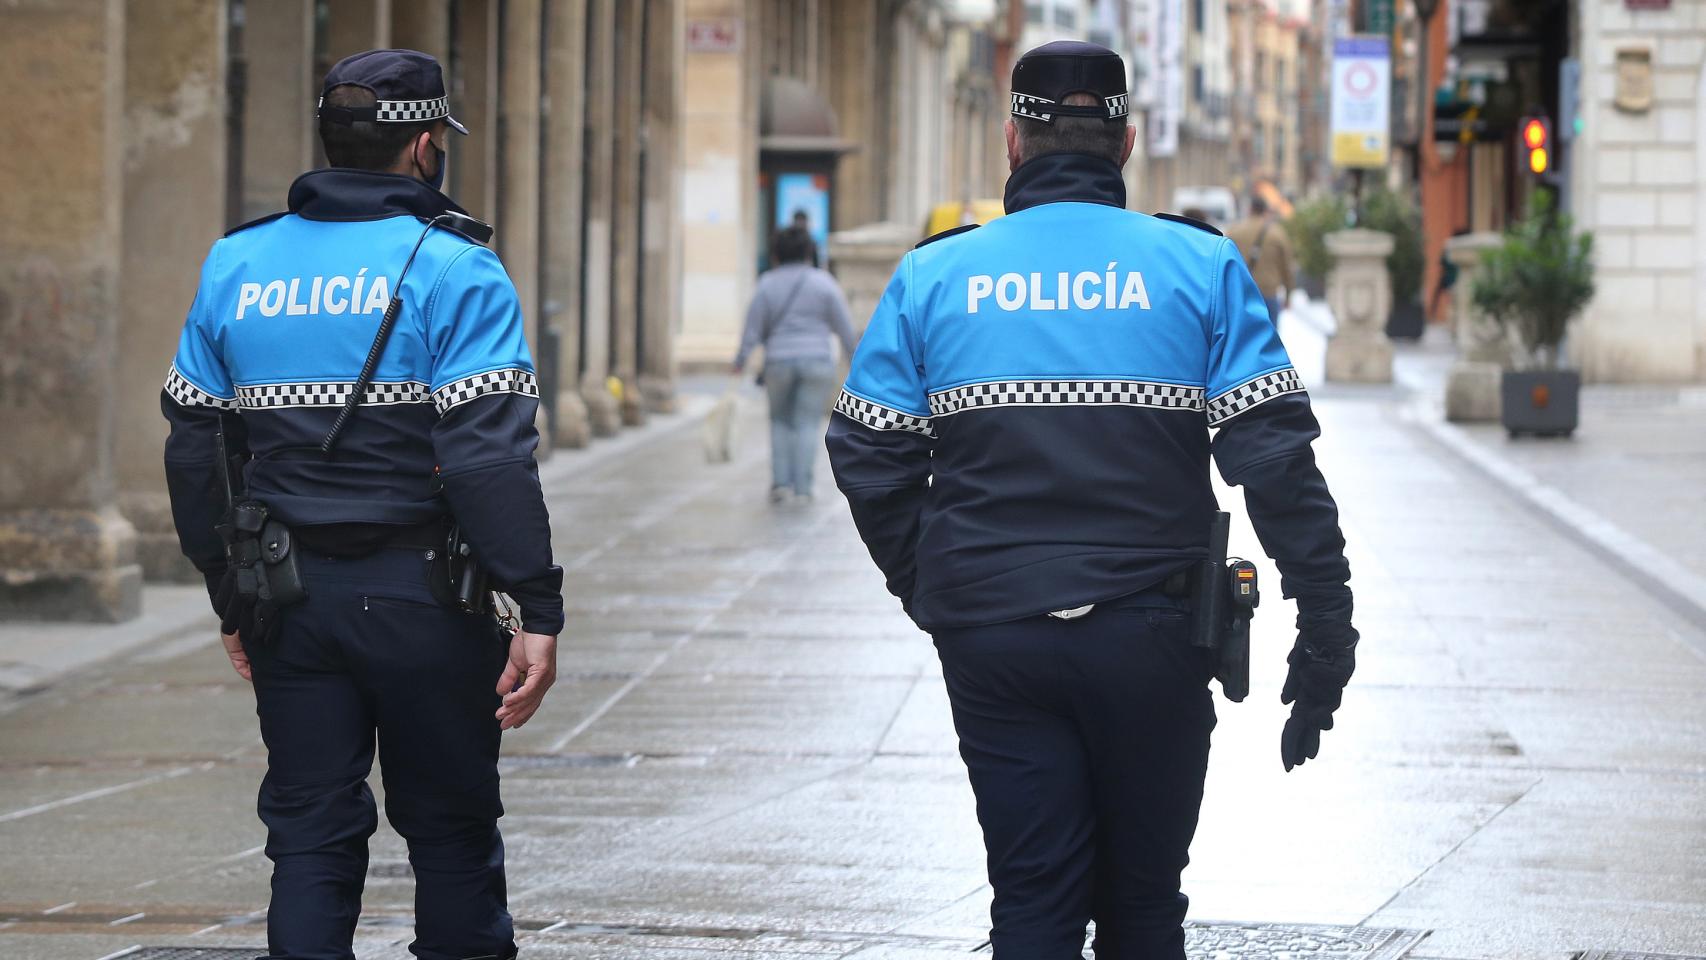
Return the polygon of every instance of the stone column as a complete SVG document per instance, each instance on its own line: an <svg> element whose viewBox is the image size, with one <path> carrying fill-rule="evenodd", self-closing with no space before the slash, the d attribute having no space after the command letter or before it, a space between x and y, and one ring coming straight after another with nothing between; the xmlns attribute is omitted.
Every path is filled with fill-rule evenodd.
<svg viewBox="0 0 1706 960"><path fill-rule="evenodd" d="M649 4L627 3L619 4L615 45L615 148L611 275L612 293L611 332L612 373L622 385L619 401L620 420L625 425L638 425L645 420L638 385L639 300L637 287L641 253L641 118L645 21Z"/></svg>
<svg viewBox="0 0 1706 960"><path fill-rule="evenodd" d="M271 0L246 4L242 40L246 71L243 116L243 220L248 220L285 209L287 189L297 176L312 167L315 147L314 108L320 77L314 75L314 29L312 0Z"/></svg>
<svg viewBox="0 0 1706 960"><path fill-rule="evenodd" d="M918 241L917 226L900 223L876 223L830 234L828 255L832 269L846 296L855 330L861 333L875 309L900 260Z"/></svg>
<svg viewBox="0 0 1706 960"><path fill-rule="evenodd" d="M494 222L500 237L505 224L497 222L498 146L498 0L459 0L457 26L460 59L457 74L447 78L457 117L470 129L470 136L453 138L450 148L450 168L447 179L451 196L475 217Z"/></svg>
<svg viewBox="0 0 1706 960"><path fill-rule="evenodd" d="M1459 352L1446 382L1446 419L1456 422L1498 421L1501 415L1500 379L1502 370L1510 359L1508 334L1499 323L1481 312L1473 303L1472 290L1484 250L1500 245L1501 239L1497 233L1474 233L1450 238L1445 243L1445 255L1460 270L1453 288L1453 335Z"/></svg>
<svg viewBox="0 0 1706 960"><path fill-rule="evenodd" d="M136 616L140 609L141 571L135 560L135 531L115 506L115 408L153 399L120 397L116 355L121 223L125 56L123 0L66 0L0 8L0 89L11 91L6 124L11 133L52 149L49 158L21 146L0 152L0 343L0 431L9 452L0 459L0 616L117 621Z"/></svg>
<svg viewBox="0 0 1706 960"><path fill-rule="evenodd" d="M435 57L448 69L450 42L450 19L449 14L450 0L406 0L391 5L391 43L397 47L425 52Z"/></svg>
<svg viewBox="0 0 1706 960"><path fill-rule="evenodd" d="M585 247L584 254L584 346L582 356L582 391L593 436L607 436L616 432L620 423L616 402L606 383L610 372L612 316L612 197L614 185L613 150L615 74L613 53L617 0L588 0L589 10L586 55L586 131L590 139L586 153L584 184Z"/></svg>
<svg viewBox="0 0 1706 960"><path fill-rule="evenodd" d="M1390 234L1363 229L1351 229L1328 234L1324 240L1333 260L1328 279L1328 300L1338 326L1326 349L1326 378L1330 381L1384 383L1392 381L1392 347L1383 330L1392 304L1390 277L1385 261L1395 245Z"/></svg>
<svg viewBox="0 0 1706 960"><path fill-rule="evenodd" d="M646 161L643 204L642 296L640 324L639 388L646 410L666 413L675 407L674 334L681 308L680 157L677 118L679 114L683 41L681 0L663 0L649 6L645 41L646 101L644 105Z"/></svg>
<svg viewBox="0 0 1706 960"><path fill-rule="evenodd" d="M147 579L201 583L201 578L180 551L167 495L161 457L167 427L154 398L172 359L208 247L226 228L227 125L225 80L227 4L205 0L127 0L125 28L128 56L125 64L123 194L118 341L118 390L116 471L120 507L138 531L138 558Z"/></svg>
<svg viewBox="0 0 1706 960"><path fill-rule="evenodd" d="M542 311L557 333L557 388L554 442L564 447L584 447L590 440L591 432L586 401L581 396L582 326L588 321L582 297L583 166L585 106L586 0L548 0L545 77L548 112L544 125L544 171L545 213L542 236Z"/></svg>
<svg viewBox="0 0 1706 960"><path fill-rule="evenodd" d="M334 63L346 57L365 50L391 47L392 0L337 0L327 6L328 17L325 37L327 63ZM250 2L245 7L251 9L265 4ZM406 5L414 0L404 0Z"/></svg>
<svg viewBox="0 0 1706 960"><path fill-rule="evenodd" d="M542 341L539 327L541 196L540 119L542 38L540 34L542 0L507 0L503 18L501 57L501 98L498 105L502 142L498 151L502 162L496 241L497 249L516 288L532 354L538 358ZM553 440L542 404L538 423L541 439L540 457L547 455Z"/></svg>

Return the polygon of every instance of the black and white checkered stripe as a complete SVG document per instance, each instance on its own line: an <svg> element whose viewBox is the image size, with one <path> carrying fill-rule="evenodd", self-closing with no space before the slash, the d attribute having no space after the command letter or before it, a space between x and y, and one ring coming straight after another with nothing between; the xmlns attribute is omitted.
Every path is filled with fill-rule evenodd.
<svg viewBox="0 0 1706 960"><path fill-rule="evenodd" d="M248 409L265 409L285 407L341 407L348 399L354 387L354 382L302 382L297 383L267 384L237 387L238 404ZM429 397L428 385L417 381L370 383L362 403L369 405L388 405L426 402Z"/></svg>
<svg viewBox="0 0 1706 960"><path fill-rule="evenodd" d="M1305 388L1294 369L1288 368L1266 374L1233 389L1209 401L1207 408L1210 426L1218 426L1238 415L1273 398L1287 394L1304 392Z"/></svg>
<svg viewBox="0 0 1706 960"><path fill-rule="evenodd" d="M533 373L516 367L485 372L450 383L433 392L433 399L438 411L441 415L454 407L485 395L496 393L512 393L533 397L539 397L537 379Z"/></svg>
<svg viewBox="0 0 1706 960"><path fill-rule="evenodd" d="M378 100L377 105L377 121L382 122L417 122L442 118L449 115L448 97L441 97L436 99L409 101L396 101Z"/></svg>
<svg viewBox="0 0 1706 960"><path fill-rule="evenodd" d="M188 380L173 365L170 369L163 388L175 401L184 406L203 406L229 410L237 405L237 400L218 397L203 390Z"/></svg>
<svg viewBox="0 0 1706 960"><path fill-rule="evenodd" d="M1011 113L1016 116L1024 117L1045 122L1052 122L1053 112L1047 108L1056 106L1056 102L1047 98L1016 92L1011 94ZM1115 119L1127 116L1129 112L1129 94L1120 94L1104 98L1108 119Z"/></svg>
<svg viewBox="0 0 1706 960"><path fill-rule="evenodd" d="M1002 381L972 384L932 394L930 398L932 413L937 416L947 416L966 410L1009 405L1078 405L1082 406L1127 405L1186 411L1204 410L1204 390L1200 387L1142 381L1120 380L1041 380L1037 381Z"/></svg>
<svg viewBox="0 0 1706 960"><path fill-rule="evenodd" d="M448 96L434 99L406 101L384 100L377 101L375 119L379 122L418 122L448 117L450 113L449 109ZM324 106L322 97L317 103L317 111Z"/></svg>
<svg viewBox="0 0 1706 960"><path fill-rule="evenodd" d="M1011 97L1011 111L1013 115L1047 122L1052 120L1052 114L1044 111L1046 107L1055 105L1053 100L1017 92L1012 92Z"/></svg>
<svg viewBox="0 0 1706 960"><path fill-rule="evenodd" d="M878 430L900 430L928 436L935 436L930 418L913 415L865 400L843 391L836 402L835 410L855 421Z"/></svg>

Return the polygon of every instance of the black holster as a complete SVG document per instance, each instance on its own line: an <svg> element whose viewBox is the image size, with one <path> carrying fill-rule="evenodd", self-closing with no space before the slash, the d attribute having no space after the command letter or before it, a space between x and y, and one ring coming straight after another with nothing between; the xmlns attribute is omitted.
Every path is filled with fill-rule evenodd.
<svg viewBox="0 0 1706 960"><path fill-rule="evenodd" d="M257 500L246 499L233 502L226 520L218 528L225 545L227 562L235 572L237 596L247 603L265 605L275 611L306 599L307 595L299 568L292 531L283 523L271 517L265 504Z"/></svg>
<svg viewBox="0 0 1706 960"><path fill-rule="evenodd" d="M1192 567L1190 579L1194 613L1192 644L1217 652L1215 676L1228 700L1239 703L1248 696L1250 661L1250 623L1259 600L1255 566L1247 560L1226 558L1231 515L1218 511L1210 532L1207 556Z"/></svg>

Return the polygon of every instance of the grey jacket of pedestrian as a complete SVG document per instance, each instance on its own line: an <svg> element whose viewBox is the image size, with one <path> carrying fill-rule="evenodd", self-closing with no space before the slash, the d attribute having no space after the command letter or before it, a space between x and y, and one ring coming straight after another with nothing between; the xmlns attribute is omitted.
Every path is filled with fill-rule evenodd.
<svg viewBox="0 0 1706 960"><path fill-rule="evenodd" d="M853 352L856 342L846 301L835 279L828 272L804 263L789 263L774 268L761 275L747 312L744 331L736 362L737 367L744 365L752 351L761 345L765 348L765 361L834 360L831 336L839 338L849 355Z"/></svg>

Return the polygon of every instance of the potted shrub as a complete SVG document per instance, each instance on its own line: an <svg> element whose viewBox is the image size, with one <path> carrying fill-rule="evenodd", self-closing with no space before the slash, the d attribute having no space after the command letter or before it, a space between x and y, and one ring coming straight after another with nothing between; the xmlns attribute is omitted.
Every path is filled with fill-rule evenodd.
<svg viewBox="0 0 1706 960"><path fill-rule="evenodd" d="M1501 379L1502 423L1512 437L1525 433L1569 436L1579 423L1580 372L1563 367L1561 346L1570 321L1587 305L1594 292L1591 233L1575 233L1572 218L1557 211L1549 191L1536 190L1524 217L1506 229L1501 245L1485 252L1471 290L1473 303L1512 334L1517 348Z"/></svg>
<svg viewBox="0 0 1706 960"><path fill-rule="evenodd" d="M1420 298L1424 264L1423 240L1418 212L1403 194L1382 188L1370 194L1364 201L1361 226L1391 235L1394 241L1393 251L1387 258L1393 301L1386 329L1389 338L1419 339L1423 332L1425 318Z"/></svg>
<svg viewBox="0 0 1706 960"><path fill-rule="evenodd" d="M1301 286L1312 299L1319 300L1325 297L1325 281L1333 260L1325 246L1324 237L1329 233L1344 229L1347 224L1348 211L1342 199L1334 195L1321 195L1296 206L1291 216L1284 225L1292 245L1301 275Z"/></svg>

